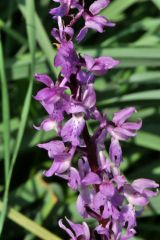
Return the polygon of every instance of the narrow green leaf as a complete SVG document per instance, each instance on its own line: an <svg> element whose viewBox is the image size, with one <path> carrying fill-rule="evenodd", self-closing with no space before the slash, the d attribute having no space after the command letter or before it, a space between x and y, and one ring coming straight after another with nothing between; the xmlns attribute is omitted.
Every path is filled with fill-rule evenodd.
<svg viewBox="0 0 160 240"><path fill-rule="evenodd" d="M28 77L30 73L30 67L32 64L31 58L29 54L24 54L20 57L22 58L12 59L10 59L10 60L6 62L6 72L8 73L7 75L10 79L15 80L21 80ZM42 73L47 73L49 70L48 66L47 68L46 58L42 52L37 52L35 58L35 72Z"/></svg>
<svg viewBox="0 0 160 240"><path fill-rule="evenodd" d="M152 0L155 5L156 5L159 10L160 10L160 0Z"/></svg>
<svg viewBox="0 0 160 240"><path fill-rule="evenodd" d="M47 59L52 71L53 71L56 75L58 70L55 67L53 70L53 60L56 53L47 34L45 30L39 17L35 11L35 19L36 33L36 37L37 41L41 48L47 58ZM18 5L24 17L25 17L26 13L25 9L24 4L23 5L24 0L16 0L18 1Z"/></svg>
<svg viewBox="0 0 160 240"><path fill-rule="evenodd" d="M160 49L158 48L100 48L96 49L88 48L87 49L83 48L84 49L80 49L80 52L86 54L88 54L94 56L105 55L110 56L120 61L120 64L116 67L134 67L138 66L138 67L143 65L144 66L160 66Z"/></svg>
<svg viewBox="0 0 160 240"><path fill-rule="evenodd" d="M158 36L154 35L149 35L148 33L146 34L145 34L142 36L137 40L131 44L131 46L138 47L146 47L146 46L150 47L158 45L160 42L160 40Z"/></svg>
<svg viewBox="0 0 160 240"><path fill-rule="evenodd" d="M53 66L53 60L56 53L46 32L38 15L36 13L36 29L37 29L36 33L36 37L39 44L42 50L47 58L50 65L50 67L52 71L57 77L59 70Z"/></svg>
<svg viewBox="0 0 160 240"><path fill-rule="evenodd" d="M137 73L133 74L130 79L131 84L132 83L136 83L151 84L156 83L160 84L160 71L147 71L149 72Z"/></svg>
<svg viewBox="0 0 160 240"><path fill-rule="evenodd" d="M124 102L133 101L131 102L136 101L134 102L139 101L145 101L156 100L160 100L160 90L149 90L151 91L146 91L135 93L127 94L123 96L112 98L100 101L98 104L98 106L105 106L111 104Z"/></svg>
<svg viewBox="0 0 160 240"><path fill-rule="evenodd" d="M145 209L144 213L143 214L144 217L154 216L156 215L160 215L160 209L159 205L160 201L160 195L156 196L158 197L152 198L151 197L150 203ZM160 174L160 171L159 172Z"/></svg>
<svg viewBox="0 0 160 240"><path fill-rule="evenodd" d="M142 2L139 0L126 0L124 1L120 0L116 0L114 1L104 10L103 10L102 14L103 14L110 18L111 19L117 19L118 15L122 14L126 9L132 5L137 2Z"/></svg>
<svg viewBox="0 0 160 240"><path fill-rule="evenodd" d="M43 240L62 240L59 237L54 234L53 234L46 229L36 223L27 217L25 216L21 213L11 208L10 208L7 215L9 219L21 226L21 227L25 229L31 233L32 233L37 237ZM0 202L0 211L2 211L4 206L2 202Z"/></svg>
<svg viewBox="0 0 160 240"><path fill-rule="evenodd" d="M148 162L144 162L146 163L140 167L137 168L132 171L128 174L128 178L132 180L133 180L139 177L144 178L149 178L159 181L160 177L159 179L160 174L159 161L155 161L153 157L152 157L148 159ZM149 138L148 141L150 141Z"/></svg>
<svg viewBox="0 0 160 240"><path fill-rule="evenodd" d="M4 150L4 167L5 185L7 182L8 174L9 170L10 160L10 118L9 99L8 92L7 81L5 71L4 61L3 52L2 42L1 35L0 36L0 70L1 86L2 104L2 108L3 126L3 132Z"/></svg>
<svg viewBox="0 0 160 240"><path fill-rule="evenodd" d="M160 140L159 136L151 133L147 132L140 131L136 137L135 139L135 143L138 145L146 148L155 150L160 151Z"/></svg>
<svg viewBox="0 0 160 240"><path fill-rule="evenodd" d="M31 55L32 61L32 65L34 68L35 60L35 51L36 43L35 38L36 34L35 17L35 13L34 0L25 0L26 15L25 18L26 18L27 30L28 39L29 47Z"/></svg>
<svg viewBox="0 0 160 240"><path fill-rule="evenodd" d="M8 199L10 184L14 167L23 137L24 132L28 117L29 112L33 86L33 77L35 58L35 28L34 11L35 13L34 6L34 0L25 0L25 4L26 12L30 11L26 16L26 24L28 36L28 40L32 61L32 65L30 73L30 79L29 86L27 92L22 110L20 123L19 128L17 135L16 142L12 158L8 176L7 181L7 182L4 194L3 203L3 209L0 218L0 237L2 232L7 211Z"/></svg>
<svg viewBox="0 0 160 240"><path fill-rule="evenodd" d="M25 39L22 35L12 28L11 28L8 26L7 25L4 21L0 19L0 29L2 29L4 31L10 36L17 41L22 44L26 44L26 40Z"/></svg>
<svg viewBox="0 0 160 240"><path fill-rule="evenodd" d="M135 60L136 59L142 59L140 58L149 59L160 59L160 49L158 48L105 48L95 49L89 48L85 49L85 48L80 50L83 52L85 52L90 53L96 56L97 54L97 56L106 54L113 57L124 59L129 59L131 58Z"/></svg>

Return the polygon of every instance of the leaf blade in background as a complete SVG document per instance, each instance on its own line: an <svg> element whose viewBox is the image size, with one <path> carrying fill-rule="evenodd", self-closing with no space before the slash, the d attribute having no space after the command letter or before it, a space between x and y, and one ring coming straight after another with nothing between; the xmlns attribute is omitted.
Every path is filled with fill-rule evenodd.
<svg viewBox="0 0 160 240"><path fill-rule="evenodd" d="M158 100L159 101L160 99L160 91L159 89L157 90L152 90L140 92L127 94L122 96L117 97L104 100L100 101L98 104L98 106L103 107L101 106L105 107L106 105L118 103L127 102L132 102L133 105L135 103L133 102L142 101Z"/></svg>
<svg viewBox="0 0 160 240"><path fill-rule="evenodd" d="M100 55L105 55L110 56L120 61L120 64L116 67L120 68L129 67L149 66L160 66L160 51L159 47L155 48L106 48L102 47L102 48L95 49L91 48L80 48L79 51L84 54L88 54L93 56L96 57Z"/></svg>
<svg viewBox="0 0 160 240"><path fill-rule="evenodd" d="M25 44L26 42L25 38L24 37L23 38L21 34L9 27L8 27L6 23L0 19L0 29L2 29L4 31L10 36L17 41L22 44Z"/></svg>
<svg viewBox="0 0 160 240"><path fill-rule="evenodd" d="M58 74L58 70L55 68L53 68L53 59L56 53L52 46L52 45L47 34L37 13L35 11L35 21L36 33L36 37L37 41L45 55L47 59L51 69L56 76ZM24 17L25 17L26 13L23 2L25 0L18 0L18 5L20 9L20 10Z"/></svg>
<svg viewBox="0 0 160 240"><path fill-rule="evenodd" d="M139 1L137 0L129 0L125 1L117 0L113 2L106 8L106 9L102 11L102 15L103 14L110 18L111 19L116 20L114 19L118 19L116 18L129 7L135 3Z"/></svg>
<svg viewBox="0 0 160 240"><path fill-rule="evenodd" d="M3 132L4 150L4 168L5 184L6 186L8 176L10 161L10 112L9 99L7 81L5 71L4 61L1 34L0 35L0 71L1 85L2 103L2 109L3 127Z"/></svg>
<svg viewBox="0 0 160 240"><path fill-rule="evenodd" d="M156 5L159 10L160 10L160 0L152 0L155 5Z"/></svg>
<svg viewBox="0 0 160 240"><path fill-rule="evenodd" d="M3 209L0 218L0 236L1 236L7 211L8 199L10 184L14 167L18 154L19 150L22 140L28 117L30 106L32 94L33 84L33 77L35 58L34 60L35 52L35 32L34 7L34 0L26 0L25 4L26 10L28 13L26 16L26 25L28 36L28 42L32 60L33 63L31 69L29 85L27 91L22 109L20 123L17 135L16 142L12 158L11 159L11 163L8 175L7 183L4 194L3 201Z"/></svg>
<svg viewBox="0 0 160 240"><path fill-rule="evenodd" d="M129 81L131 83L136 83L151 84L156 83L160 84L160 71L147 71L149 72L137 73L132 75Z"/></svg>
<svg viewBox="0 0 160 240"><path fill-rule="evenodd" d="M54 234L53 234L44 228L33 221L27 217L25 216L21 213L11 208L10 208L7 215L8 215L8 218L28 231L43 240L62 240L59 237ZM3 208L3 204L0 200L0 210L1 212Z"/></svg>
<svg viewBox="0 0 160 240"><path fill-rule="evenodd" d="M159 136L148 132L140 131L137 135L134 141L137 145L150 149L157 150L155 151L160 151L160 140Z"/></svg>

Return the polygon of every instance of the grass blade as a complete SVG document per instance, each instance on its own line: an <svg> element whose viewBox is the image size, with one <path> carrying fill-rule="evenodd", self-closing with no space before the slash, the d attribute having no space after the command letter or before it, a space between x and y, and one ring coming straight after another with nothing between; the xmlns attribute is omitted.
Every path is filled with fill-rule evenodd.
<svg viewBox="0 0 160 240"><path fill-rule="evenodd" d="M1 29L14 39L18 42L22 44L25 44L26 42L25 38L20 34L16 31L8 26L7 25L5 22L0 19L0 29Z"/></svg>
<svg viewBox="0 0 160 240"><path fill-rule="evenodd" d="M152 133L140 131L136 137L135 139L135 143L140 146L144 147L148 149L157 150L155 151L160 151L160 140L159 136Z"/></svg>
<svg viewBox="0 0 160 240"><path fill-rule="evenodd" d="M48 62L52 71L57 76L59 72L59 70L57 68L53 67L53 60L56 53L56 52L53 47L44 28L40 19L38 15L36 13L36 30L37 28L36 35L37 41L48 60Z"/></svg>
<svg viewBox="0 0 160 240"><path fill-rule="evenodd" d="M12 79L12 81L15 80L20 80L28 77L30 73L30 69L31 63L30 55L26 53L26 54L21 55L21 59L9 59L9 61L6 61L6 71L8 78ZM36 55L36 60L35 69L35 73L36 71L39 73L48 73L49 71L49 69L46 62L46 59L43 53L41 52L37 52Z"/></svg>
<svg viewBox="0 0 160 240"><path fill-rule="evenodd" d="M158 48L99 48L95 50L96 49L90 48L86 48L88 49L82 48L84 49L80 49L80 52L94 56L105 55L110 56L119 60L120 62L121 63L117 66L120 67L134 67L142 65L145 66L160 66L160 49Z"/></svg>
<svg viewBox="0 0 160 240"><path fill-rule="evenodd" d="M22 140L24 132L28 117L30 106L32 94L33 84L33 79L34 65L35 59L34 61L35 51L35 28L34 23L35 25L34 14L34 0L26 0L25 3L26 13L27 11L26 18L26 24L28 36L28 40L32 61L33 62L30 73L31 75L29 85L22 110L20 123L15 146L13 154L11 161L11 165L9 171L7 182L4 194L3 203L3 208L0 219L0 237L2 232L7 211L8 199L10 184L14 167L18 154Z"/></svg>
<svg viewBox="0 0 160 240"><path fill-rule="evenodd" d="M9 99L7 85L7 81L5 73L4 59L3 55L3 51L1 35L0 36L0 75L1 81L2 107L3 126L3 132L4 150L4 167L5 185L7 182L8 174L9 170L10 152L10 114L9 103Z"/></svg>
<svg viewBox="0 0 160 240"><path fill-rule="evenodd" d="M158 48L104 48L96 49L90 48L84 49L86 48L80 50L83 52L81 53L85 52L92 54L93 56L106 55L114 57L119 59L130 59L130 58L134 60L138 58L139 59L143 58L146 59L156 59L154 60L160 59L160 49Z"/></svg>
<svg viewBox="0 0 160 240"><path fill-rule="evenodd" d="M10 208L8 212L8 218L22 227L28 231L33 234L37 237L43 240L62 240L59 237L53 234L44 228L33 221L17 211L11 208ZM4 203L0 202L0 211L4 210L3 209L3 204Z"/></svg>
<svg viewBox="0 0 160 240"><path fill-rule="evenodd" d="M117 0L113 2L101 13L112 19L116 19L118 15L122 14L126 9L132 5L137 2L139 2L139 0L128 0L124 1L120 0Z"/></svg>
<svg viewBox="0 0 160 240"><path fill-rule="evenodd" d="M122 103L123 102L132 102L133 105L133 102L142 101L160 100L160 91L159 89L157 90L152 90L140 92L135 93L127 94L126 95L112 98L100 101L98 104L99 107L105 107L110 104Z"/></svg>
<svg viewBox="0 0 160 240"><path fill-rule="evenodd" d="M155 5L156 5L159 10L160 10L160 0L152 0Z"/></svg>
<svg viewBox="0 0 160 240"><path fill-rule="evenodd" d="M156 84L154 83L160 84L160 71L147 71L149 72L137 73L133 74L130 79L130 83L136 83L141 84L139 83L148 84L154 84L152 83Z"/></svg>
<svg viewBox="0 0 160 240"><path fill-rule="evenodd" d="M58 71L55 67L53 70L53 59L56 53L56 52L53 47L47 34L38 15L35 12L35 19L36 33L36 37L37 41L45 55L46 56L51 69L55 74L56 75L58 75ZM21 12L24 17L26 16L26 12L25 10L24 3L23 5L24 0L18 0L18 5Z"/></svg>

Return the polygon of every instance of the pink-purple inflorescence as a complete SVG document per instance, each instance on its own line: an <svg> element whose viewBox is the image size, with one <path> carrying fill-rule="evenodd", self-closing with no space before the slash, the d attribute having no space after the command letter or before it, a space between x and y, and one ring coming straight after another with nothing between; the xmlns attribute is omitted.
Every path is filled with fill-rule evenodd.
<svg viewBox="0 0 160 240"><path fill-rule="evenodd" d="M104 56L96 58L88 55L82 56L76 52L73 41L75 34L75 24L81 19L83 19L84 25L75 38L78 43L84 38L89 29L95 30L102 33L105 27L114 27L113 23L109 21L106 17L98 15L100 11L108 6L110 0L54 0L59 6L50 10L53 20L58 23L58 27L52 29L52 34L57 42L58 49L54 61L54 66L62 68L56 82L54 82L47 74L35 74L36 80L43 83L45 87L37 93L35 97L42 105L48 114L48 116L37 129L42 129L45 131L50 131L55 130L59 140L53 140L47 143L39 144L38 146L48 151L48 155L52 162L51 168L45 171L44 175L48 177L56 175L66 180L70 188L79 193L76 205L79 213L84 219L93 218L96 220L97 224L94 229L90 229L87 223L75 224L66 218L67 224L66 227L61 219L59 222L60 227L66 231L72 240L93 240L97 239L106 240L126 240L131 238L135 235L136 217L148 203L150 198L157 195L156 189L160 186L152 180L140 178L130 183L120 172L119 167L123 159L122 150L120 143L134 137L142 125L141 121L132 122L128 120L137 110L133 107L129 107L121 110L115 113L111 121L96 108L96 94L94 88L94 83L97 76L101 76L105 74L111 69L117 66L120 62L108 56ZM99 124L93 135L89 134L87 125L88 120L94 120ZM106 157L104 140L109 136L111 140L108 157ZM79 156L76 168L72 166L72 161L75 155Z"/></svg>

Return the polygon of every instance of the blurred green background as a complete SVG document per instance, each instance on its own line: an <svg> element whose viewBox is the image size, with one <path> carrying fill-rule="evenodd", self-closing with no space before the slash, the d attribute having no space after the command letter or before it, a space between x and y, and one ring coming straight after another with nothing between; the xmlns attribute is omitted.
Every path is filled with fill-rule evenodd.
<svg viewBox="0 0 160 240"><path fill-rule="evenodd" d="M53 132L46 133L37 131L33 128L33 124L38 125L44 118L46 113L38 103L32 98L40 87L33 78L33 73L48 73L56 79L57 71L53 66L53 58L56 51L52 44L55 40L50 36L51 28L56 25L47 12L53 5L53 1L45 0L0 0L0 81L0 155L0 230L2 230L3 221L7 215L4 226L1 240L21 239L27 240L42 239L49 240L68 239L57 225L58 219L67 216L77 223L81 220L75 209L76 194L69 190L65 182L55 177L47 179L42 176L43 170L49 167L51 163L47 156L46 152L37 148L35 144L46 141L55 137ZM141 177L150 178L159 182L160 178L160 63L160 0L112 0L110 6L102 13L111 20L117 23L115 28L106 30L104 34L99 34L91 31L85 40L77 48L81 54L88 53L94 56L109 55L121 61L117 69L112 70L103 78L97 79L95 86L97 93L98 107L112 117L113 112L123 107L136 106L138 112L135 117L143 119L143 127L135 139L123 144L123 150L125 158L121 168L130 180ZM160 196L154 198L144 212L143 216L138 219L137 235L135 239L160 240ZM8 198L10 210L6 212ZM4 202L2 205L2 197L5 192ZM108 147L108 140L105 145Z"/></svg>

